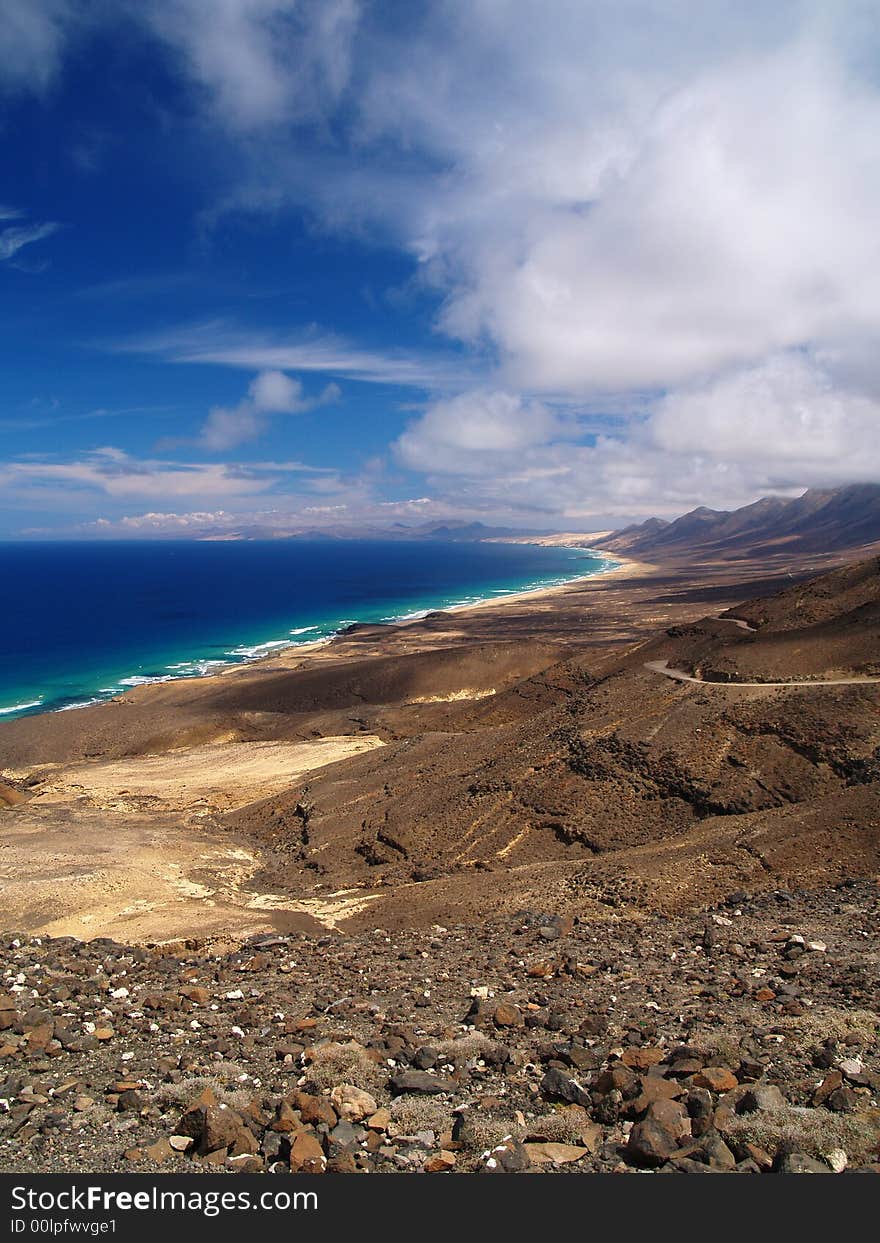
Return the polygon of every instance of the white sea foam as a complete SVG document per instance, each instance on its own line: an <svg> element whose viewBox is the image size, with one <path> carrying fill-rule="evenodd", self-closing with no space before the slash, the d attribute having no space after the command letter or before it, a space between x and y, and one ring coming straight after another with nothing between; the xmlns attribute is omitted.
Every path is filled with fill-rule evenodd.
<svg viewBox="0 0 880 1243"><path fill-rule="evenodd" d="M104 701L99 697L94 697L83 701L80 701L55 709L56 712L62 712L80 709L95 705Z"/></svg>
<svg viewBox="0 0 880 1243"><path fill-rule="evenodd" d="M318 626L307 626L293 629L288 632L292 635L298 635L308 633L308 632L318 630Z"/></svg>
<svg viewBox="0 0 880 1243"><path fill-rule="evenodd" d="M32 708L41 706L43 700L39 699L34 701L24 702L7 707L0 708L0 715L6 715Z"/></svg>
<svg viewBox="0 0 880 1243"><path fill-rule="evenodd" d="M270 641L250 646L241 646L230 650L230 655L242 657L246 659L254 659L270 651L280 648L291 646L288 639L280 640Z"/></svg>
<svg viewBox="0 0 880 1243"><path fill-rule="evenodd" d="M125 678L120 679L119 684L120 687L134 688L139 686L170 681L174 679L172 674L164 674L162 675L135 675Z"/></svg>

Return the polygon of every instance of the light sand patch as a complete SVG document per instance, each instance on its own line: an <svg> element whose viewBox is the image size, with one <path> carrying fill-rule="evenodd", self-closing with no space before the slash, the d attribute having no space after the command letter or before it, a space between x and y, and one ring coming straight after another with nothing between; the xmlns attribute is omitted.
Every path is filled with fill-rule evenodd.
<svg viewBox="0 0 880 1243"><path fill-rule="evenodd" d="M278 918L299 920L303 926L334 928L336 920L358 912L368 900L364 894L335 894L326 899L289 900L282 894L258 894L252 885L261 868L261 856L221 832L171 816L163 820L146 814L127 815L81 808L72 810L59 822L54 805L38 809L30 805L4 819L0 855L0 903L10 927L49 936L108 937L127 942L159 942L190 938L240 938L274 928Z"/></svg>
<svg viewBox="0 0 880 1243"><path fill-rule="evenodd" d="M497 693L495 687L482 690L472 689L464 689L443 695L434 695L415 697L405 701L405 706L412 706L418 704L442 703L460 701L478 700L493 696Z"/></svg>
<svg viewBox="0 0 880 1243"><path fill-rule="evenodd" d="M157 810L180 810L201 805L203 809L231 809L287 788L309 772L383 745L382 740L373 734L322 738L306 742L261 742L213 744L160 754L129 757L119 760L76 764L52 772L33 802L43 805L84 797L98 807L123 813L144 809L143 799Z"/></svg>
<svg viewBox="0 0 880 1243"><path fill-rule="evenodd" d="M326 926L334 928L342 921L355 916L364 910L381 895L377 893L366 893L361 890L340 890L325 897L293 901L283 895L264 894L256 896L248 904L250 909L261 910L280 909L286 911L300 911L313 917Z"/></svg>

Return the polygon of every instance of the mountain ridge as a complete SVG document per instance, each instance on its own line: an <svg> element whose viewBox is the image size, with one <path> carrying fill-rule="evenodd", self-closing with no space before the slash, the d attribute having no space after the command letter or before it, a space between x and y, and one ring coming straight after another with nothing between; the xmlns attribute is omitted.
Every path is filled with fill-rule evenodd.
<svg viewBox="0 0 880 1243"><path fill-rule="evenodd" d="M762 552L823 552L860 547L880 541L880 484L850 484L835 489L808 489L799 497L767 496L733 511L720 511L701 506L670 522L656 518L612 532L601 544L607 551L645 555L672 554L697 551L727 557Z"/></svg>

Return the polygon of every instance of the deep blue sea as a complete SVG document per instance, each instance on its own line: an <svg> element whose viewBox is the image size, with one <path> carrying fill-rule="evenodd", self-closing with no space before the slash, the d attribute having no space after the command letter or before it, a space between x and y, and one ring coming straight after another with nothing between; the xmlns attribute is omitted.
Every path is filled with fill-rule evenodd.
<svg viewBox="0 0 880 1243"><path fill-rule="evenodd" d="M0 720L41 711L70 709L107 698L147 681L209 673L224 664L253 660L282 647L326 638L352 622L388 622L532 588L553 585L610 567L614 561L589 550L496 543L314 541L200 542L169 541L114 543L0 543Z"/></svg>

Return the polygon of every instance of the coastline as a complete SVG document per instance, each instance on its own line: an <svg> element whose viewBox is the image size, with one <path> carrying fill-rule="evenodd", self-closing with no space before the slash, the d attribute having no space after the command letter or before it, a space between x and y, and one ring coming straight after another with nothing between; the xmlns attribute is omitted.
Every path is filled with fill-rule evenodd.
<svg viewBox="0 0 880 1243"><path fill-rule="evenodd" d="M337 654L345 660L345 641L353 634L369 635L379 648L392 645L394 639L403 639L409 652L412 639L420 646L416 629L435 616L464 620L477 614L484 618L498 612L498 623L503 623L505 613L512 607L550 603L579 589L582 585L654 570L651 564L605 552L601 549L584 547L583 551L614 558L615 564L553 585L516 591L471 602L450 605L442 609L418 611L416 615L404 617L387 622L354 622L355 630L343 629L316 640L275 646L272 651L240 662L228 662L203 674L155 679L112 697L82 707L100 707L106 704L136 702L148 689L168 686L181 687L189 683L205 684L215 679L225 679L285 669L301 669L321 656L331 659ZM48 712L68 711L71 709L56 709Z"/></svg>
<svg viewBox="0 0 880 1243"><path fill-rule="evenodd" d="M558 546L608 559L614 562L567 579L536 587L529 587L450 604L420 609L379 621L354 619L348 624L314 639L271 639L230 649L226 656L185 658L155 674L132 673L119 680L111 693L96 693L76 702L52 706L44 698L0 708L0 724L34 717L79 711L117 702L129 702L134 694L148 687L199 682L265 666L270 662L273 668L286 658L297 662L339 643L354 625L359 629L369 628L387 634L420 622L434 613L456 615L502 608L508 605L554 597L587 581L619 573L629 565L639 565L584 542L600 532L516 539L489 540L485 543L516 543L547 547ZM320 628L312 625L299 632ZM232 658L241 651L240 659ZM187 671L174 672L176 667Z"/></svg>

